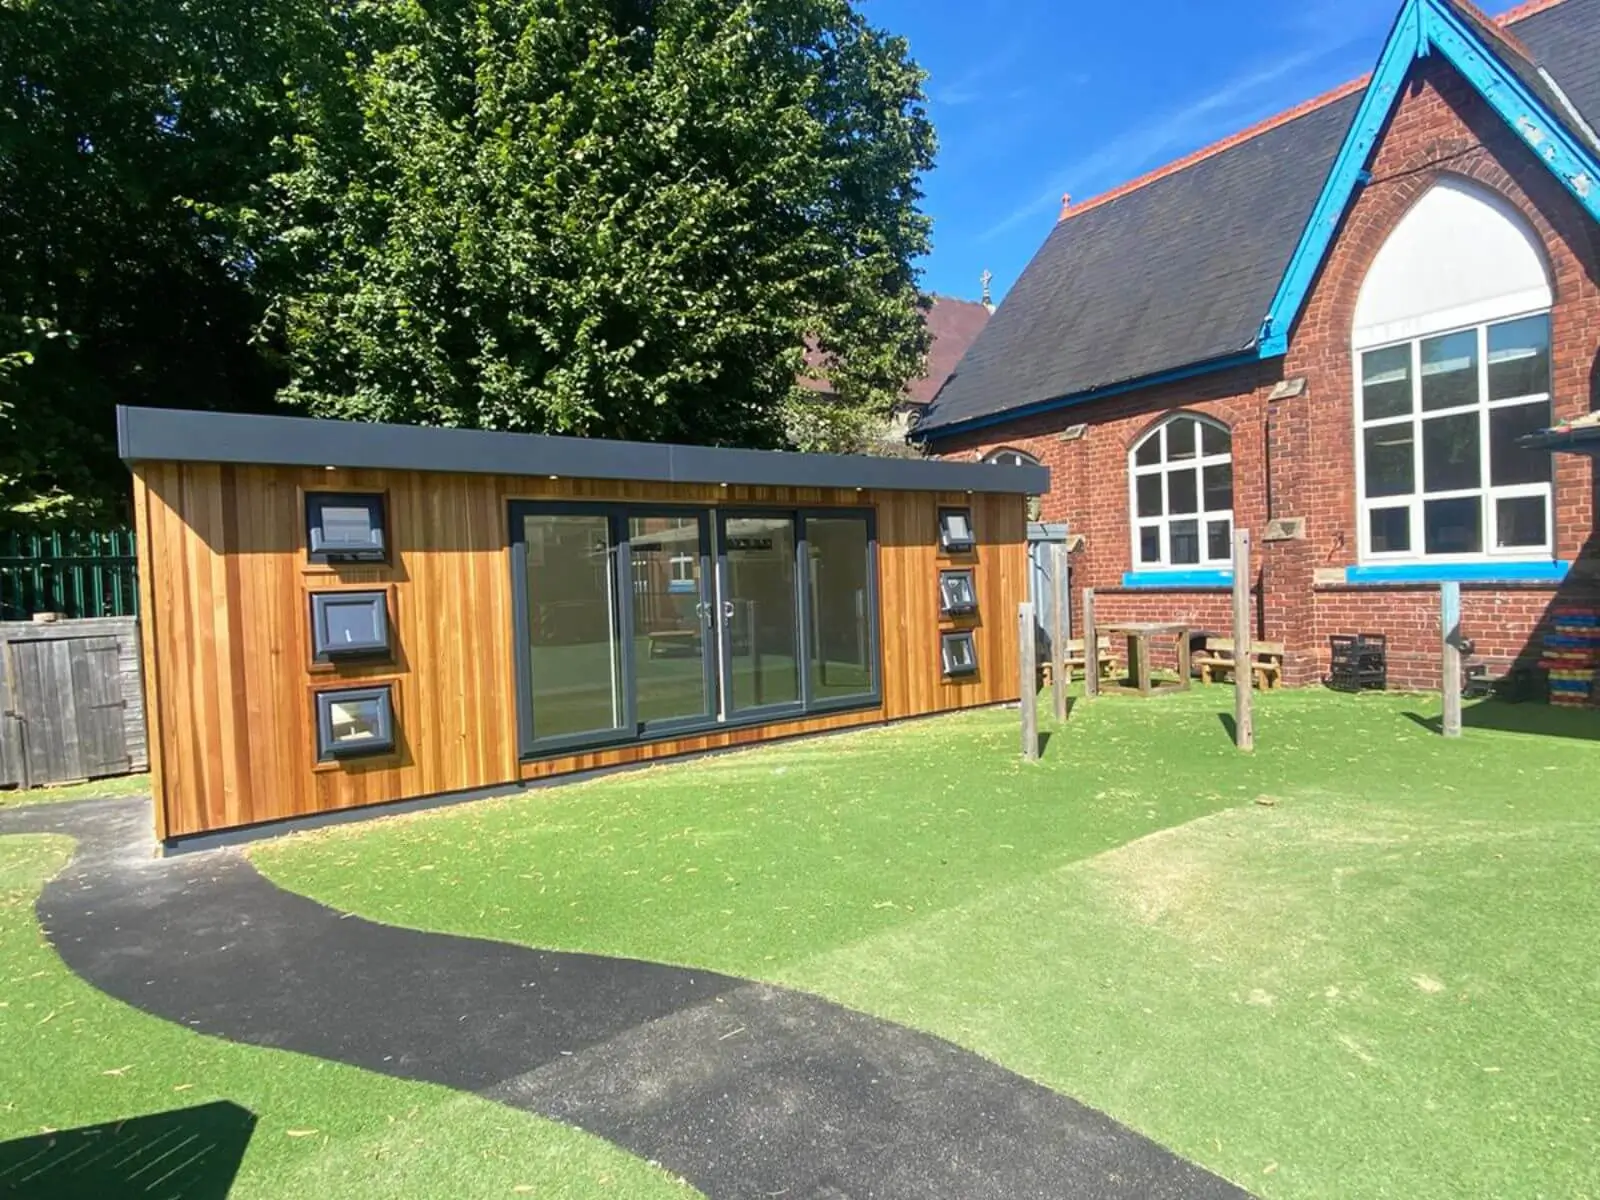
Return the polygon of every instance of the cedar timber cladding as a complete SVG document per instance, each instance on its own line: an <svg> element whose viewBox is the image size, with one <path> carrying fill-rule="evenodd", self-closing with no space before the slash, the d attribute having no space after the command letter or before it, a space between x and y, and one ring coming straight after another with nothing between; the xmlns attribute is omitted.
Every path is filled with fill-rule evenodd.
<svg viewBox="0 0 1600 1200"><path fill-rule="evenodd" d="M495 786L531 778L1017 699L1014 612L1026 596L1025 500L1021 494L729 486L143 459L133 462L158 837L164 839L410 798ZM522 761L518 754L513 606L507 506L520 499L782 508L872 507L877 515L882 701L878 706ZM977 570L979 673L958 681L945 680L940 665L938 595L937 509L941 503L971 507L980 544L962 563ZM344 587L386 591L394 655L390 661L314 666L308 617L310 591ZM317 762L313 692L334 682L392 684L396 746L390 754L339 762ZM304 494L327 489L381 493L387 509L388 563L310 563L305 546Z"/></svg>

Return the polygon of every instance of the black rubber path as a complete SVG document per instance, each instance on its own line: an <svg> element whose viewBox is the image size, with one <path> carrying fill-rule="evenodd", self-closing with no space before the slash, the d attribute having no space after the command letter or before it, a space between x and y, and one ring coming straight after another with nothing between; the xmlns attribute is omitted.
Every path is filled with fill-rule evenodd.
<svg viewBox="0 0 1600 1200"><path fill-rule="evenodd" d="M118 799L0 811L0 833L59 832L78 838L77 856L40 896L38 913L49 938L68 965L94 986L147 1012L227 1040L293 1050L399 1077L448 1085L583 1128L683 1176L712 1200L964 1200L1236 1198L1246 1194L1098 1113L949 1043L806 995L707 972L415 931L345 916L270 883L230 850L155 860L145 801Z"/></svg>

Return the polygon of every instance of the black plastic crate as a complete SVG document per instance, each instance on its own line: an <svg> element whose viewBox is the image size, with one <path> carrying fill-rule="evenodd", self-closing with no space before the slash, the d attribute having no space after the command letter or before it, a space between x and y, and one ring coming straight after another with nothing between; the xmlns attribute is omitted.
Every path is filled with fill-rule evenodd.
<svg viewBox="0 0 1600 1200"><path fill-rule="evenodd" d="M1387 638L1385 634L1362 634L1330 635L1331 657L1331 672L1325 683L1331 688L1344 691L1383 690L1387 685Z"/></svg>

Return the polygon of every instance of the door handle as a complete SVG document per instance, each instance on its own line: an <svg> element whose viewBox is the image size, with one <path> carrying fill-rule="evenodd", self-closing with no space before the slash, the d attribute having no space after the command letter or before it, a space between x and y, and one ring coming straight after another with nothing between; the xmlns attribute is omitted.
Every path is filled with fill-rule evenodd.
<svg viewBox="0 0 1600 1200"><path fill-rule="evenodd" d="M735 602L731 600L723 600L723 617L725 621L730 623L733 621L735 613Z"/></svg>

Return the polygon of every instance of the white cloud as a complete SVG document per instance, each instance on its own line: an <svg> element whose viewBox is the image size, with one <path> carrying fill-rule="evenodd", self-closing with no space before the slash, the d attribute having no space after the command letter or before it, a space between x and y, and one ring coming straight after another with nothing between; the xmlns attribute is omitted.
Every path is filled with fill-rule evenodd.
<svg viewBox="0 0 1600 1200"><path fill-rule="evenodd" d="M1212 142L1238 128L1238 108L1267 86L1306 67L1326 52L1319 49L1305 51L1238 75L1211 92L1167 110L1116 135L1102 145L1056 170L1047 186L980 235L983 240L991 239L1057 206L1064 191L1071 191L1084 200L1167 159L1171 154Z"/></svg>
<svg viewBox="0 0 1600 1200"><path fill-rule="evenodd" d="M1057 208L1065 191L1086 200L1170 159L1220 139L1277 110L1278 98L1270 86L1373 35L1375 27L1374 15L1387 10L1387 0L1334 0L1297 8L1292 30L1305 48L1264 63L1254 63L1209 92L1187 100L1112 136L1109 140L1060 167L1026 200L978 236L980 241L990 240Z"/></svg>

